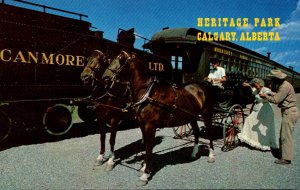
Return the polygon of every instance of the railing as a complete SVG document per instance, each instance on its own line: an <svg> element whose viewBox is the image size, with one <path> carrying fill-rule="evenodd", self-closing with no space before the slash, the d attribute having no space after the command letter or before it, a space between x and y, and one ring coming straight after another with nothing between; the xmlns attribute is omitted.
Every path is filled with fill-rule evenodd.
<svg viewBox="0 0 300 190"><path fill-rule="evenodd" d="M39 7L42 7L43 8L43 12L46 13L46 9L48 9L53 10L61 12L75 15L79 16L79 19L82 20L82 17L86 17L86 18L89 16L79 13L77 13L65 10L52 7L47 6L34 3L22 0L14 0L14 1L22 3L31 5ZM5 4L5 0L2 0L2 4Z"/></svg>

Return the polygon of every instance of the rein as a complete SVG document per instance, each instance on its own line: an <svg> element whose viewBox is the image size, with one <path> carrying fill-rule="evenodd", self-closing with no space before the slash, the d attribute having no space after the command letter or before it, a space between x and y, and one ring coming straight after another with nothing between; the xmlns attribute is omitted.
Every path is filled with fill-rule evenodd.
<svg viewBox="0 0 300 190"><path fill-rule="evenodd" d="M119 108L121 107L112 106L107 104L99 103L98 103L94 106L95 108L100 107L106 107L110 109L113 109L118 110L122 112L128 112L128 110L125 106L125 108Z"/></svg>

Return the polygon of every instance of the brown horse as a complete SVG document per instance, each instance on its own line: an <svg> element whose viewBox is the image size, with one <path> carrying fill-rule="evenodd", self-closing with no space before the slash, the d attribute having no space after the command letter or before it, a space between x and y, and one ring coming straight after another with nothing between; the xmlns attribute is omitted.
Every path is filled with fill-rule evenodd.
<svg viewBox="0 0 300 190"><path fill-rule="evenodd" d="M201 113L210 138L210 151L208 159L208 162L215 162L213 143L211 131L212 123L212 118L214 101L214 97L212 85L207 82L199 83L192 83L184 85L180 87L176 87L169 83L163 80L158 80L153 76L153 72L148 67L149 63L145 63L143 59L140 59L138 55L133 54L121 53L125 55L120 61L121 68L126 72L119 72L119 77L129 81L131 86L132 94L135 104L132 105L135 109L136 114L143 136L146 152L145 164L143 169L143 173L139 179L138 185L146 185L153 169L152 160L152 153L154 144L156 129L166 127L173 127L190 123L193 129L195 138L195 142L191 157L194 160L198 151L199 135L200 132L197 123L198 118ZM160 66L162 71L164 66Z"/></svg>
<svg viewBox="0 0 300 190"><path fill-rule="evenodd" d="M142 132L145 145L146 153L145 165L142 169L142 174L138 182L138 186L147 184L150 175L153 170L152 159L152 153L154 144L156 129L164 127L173 127L190 123L193 129L195 138L195 142L191 157L194 160L198 151L199 135L200 132L197 123L200 113L207 128L210 139L210 150L208 162L215 162L213 147L213 141L211 132L213 108L215 102L212 85L208 82L196 83L191 83L177 87L168 82L169 77L172 72L171 62L150 62L145 59L143 54L122 51L119 57L118 65L114 65L117 71L114 77L121 81L125 81L130 83L130 87L132 98L135 103L130 105L135 109L136 117ZM120 40L126 41L134 34L126 31L117 37Z"/></svg>
<svg viewBox="0 0 300 190"><path fill-rule="evenodd" d="M129 82L120 82L120 80L115 77L120 65L119 60L123 58L123 53L116 57L110 56L103 55L105 54L99 50L94 50L87 60L87 64L81 74L81 79L85 84L92 83L93 88L91 94L86 100L95 107L94 111L96 115L100 133L100 152L96 160L96 165L102 165L107 159L105 155L105 141L106 137L105 124L110 125L110 151L106 168L106 172L112 170L115 164L114 159L115 159L114 148L117 130L117 125L124 120L128 120L134 125L136 124L133 112L135 110L128 109L132 98L129 88ZM123 49L130 52L134 50L134 41L135 43L134 29L133 28L127 31L121 30L118 35L118 46L114 46L114 51L120 52ZM108 58L114 58L112 62L108 63ZM114 54L116 52L110 52Z"/></svg>
<svg viewBox="0 0 300 190"><path fill-rule="evenodd" d="M113 78L114 72L116 72L115 68L118 64L119 56L109 65L107 64L107 60L105 56L102 52L98 50L94 50L89 58L86 66L81 74L81 80L85 83L93 82L93 90L90 97L88 97L86 101L94 107L94 111L96 115L99 127L100 137L100 152L96 160L96 165L101 165L107 160L106 171L111 171L113 168L115 163L114 160L115 159L114 148L117 130L117 125L123 120L129 118L133 120L134 116L132 110L131 111L127 109L128 106L127 101L130 101L130 96L127 83L119 83ZM110 138L110 152L107 159L107 154L105 156L105 143L106 135L105 124L109 124L111 133Z"/></svg>

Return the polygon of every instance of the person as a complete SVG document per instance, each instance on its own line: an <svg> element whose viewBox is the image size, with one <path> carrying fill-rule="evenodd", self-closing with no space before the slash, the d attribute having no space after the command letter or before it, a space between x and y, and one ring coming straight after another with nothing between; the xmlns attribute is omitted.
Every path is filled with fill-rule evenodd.
<svg viewBox="0 0 300 190"><path fill-rule="evenodd" d="M226 76L225 69L219 66L220 60L212 57L211 59L210 57L210 61L211 63L213 68L210 72L207 78L208 78L208 81L211 82L214 86L218 86L220 89L224 89L223 84L226 80Z"/></svg>
<svg viewBox="0 0 300 190"><path fill-rule="evenodd" d="M278 105L279 108L281 108L282 118L280 133L279 147L281 155L281 158L275 161L276 164L291 164L294 154L294 128L297 121L298 115L299 117L299 112L296 105L296 97L294 89L292 85L284 79L288 76L280 70L274 69L268 75L277 86L276 92L273 92L272 95L264 93L260 93L260 97L264 98L270 102Z"/></svg>
<svg viewBox="0 0 300 190"><path fill-rule="evenodd" d="M240 141L249 145L257 149L265 151L273 149L277 149L275 134L275 129L274 112L269 102L259 96L259 93L271 93L272 91L268 88L264 86L264 81L258 78L254 78L248 83L243 83L243 86L249 86L251 89L255 98L254 105L252 111L249 116L245 120L245 122L240 134L239 133L238 137Z"/></svg>
<svg viewBox="0 0 300 190"><path fill-rule="evenodd" d="M135 36L134 32L135 30L136 29L132 28L128 30L121 30L118 35L117 38L117 42L122 45L122 49L127 52L130 53L134 51Z"/></svg>

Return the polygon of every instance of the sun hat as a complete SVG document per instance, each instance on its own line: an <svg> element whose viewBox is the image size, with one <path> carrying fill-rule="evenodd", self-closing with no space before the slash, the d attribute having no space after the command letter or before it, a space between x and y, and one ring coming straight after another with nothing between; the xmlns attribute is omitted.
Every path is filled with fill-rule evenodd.
<svg viewBox="0 0 300 190"><path fill-rule="evenodd" d="M268 74L268 77L272 78L283 79L284 79L288 76L280 70L276 69L274 69L270 71L270 74Z"/></svg>

